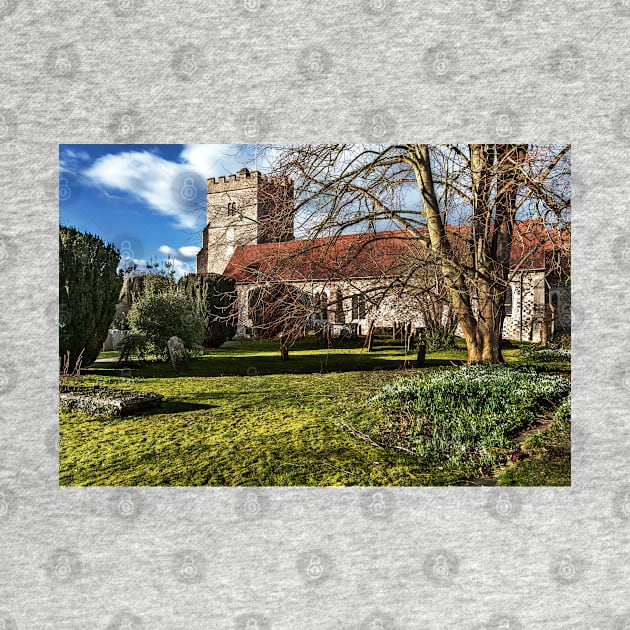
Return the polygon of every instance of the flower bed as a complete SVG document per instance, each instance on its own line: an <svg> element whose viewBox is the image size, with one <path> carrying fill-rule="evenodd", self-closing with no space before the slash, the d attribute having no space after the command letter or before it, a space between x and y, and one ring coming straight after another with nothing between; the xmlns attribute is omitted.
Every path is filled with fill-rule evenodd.
<svg viewBox="0 0 630 630"><path fill-rule="evenodd" d="M382 441L394 446L401 446L423 458L440 462L492 464L499 458L498 450L510 449L514 435L531 425L539 414L552 409L570 392L570 381L564 377L539 374L533 369L513 368L502 366L474 366L451 370L439 371L426 377L416 377L401 379L384 387L374 400L381 405L388 418L379 429Z"/></svg>
<svg viewBox="0 0 630 630"><path fill-rule="evenodd" d="M60 386L60 407L70 410L81 410L91 414L111 416L121 416L161 405L163 396L159 394L129 390L117 390L98 386L92 387Z"/></svg>

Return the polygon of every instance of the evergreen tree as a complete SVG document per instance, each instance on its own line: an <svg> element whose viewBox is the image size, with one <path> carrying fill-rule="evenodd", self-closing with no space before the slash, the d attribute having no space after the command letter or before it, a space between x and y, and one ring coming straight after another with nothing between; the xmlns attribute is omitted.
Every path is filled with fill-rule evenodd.
<svg viewBox="0 0 630 630"><path fill-rule="evenodd" d="M109 327L113 319L122 284L122 276L117 270L121 253L112 245L106 244L97 236L83 232L71 227L60 227L59 236L60 278L59 353L63 361L69 352L69 366L74 368L82 352L81 364L85 366L90 364L96 359L107 336Z"/></svg>
<svg viewBox="0 0 630 630"><path fill-rule="evenodd" d="M235 281L230 278L216 274L199 275L191 274L179 279L177 286L178 292L188 297L194 307L195 313L203 319L205 327L203 343L205 347L218 347L227 340L232 338L236 332L233 320L233 309L236 299Z"/></svg>

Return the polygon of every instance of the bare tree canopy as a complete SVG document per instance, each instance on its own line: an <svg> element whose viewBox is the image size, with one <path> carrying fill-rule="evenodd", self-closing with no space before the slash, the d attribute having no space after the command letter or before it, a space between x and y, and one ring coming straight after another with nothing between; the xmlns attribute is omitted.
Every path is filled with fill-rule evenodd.
<svg viewBox="0 0 630 630"><path fill-rule="evenodd" d="M271 175L295 181L294 230L306 249L319 237L326 237L327 247L333 248L335 242L349 232L377 233L389 229L401 229L418 244L416 256L406 255L406 268L390 275L383 269L383 277L398 276L397 281L410 286L416 284L429 259L438 267L467 344L469 363L494 363L502 361L501 340L505 295L512 275L535 256L552 257L561 272L566 274L570 259L570 146L511 144L431 145L412 145L309 145L269 146L257 149L269 159Z"/></svg>

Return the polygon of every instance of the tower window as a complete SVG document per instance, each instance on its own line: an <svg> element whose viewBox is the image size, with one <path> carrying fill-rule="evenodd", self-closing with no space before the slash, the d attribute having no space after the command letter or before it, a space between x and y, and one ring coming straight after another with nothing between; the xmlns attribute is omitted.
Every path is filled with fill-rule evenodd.
<svg viewBox="0 0 630 630"><path fill-rule="evenodd" d="M228 216L235 216L236 214L236 202L229 202L227 206L227 212Z"/></svg>

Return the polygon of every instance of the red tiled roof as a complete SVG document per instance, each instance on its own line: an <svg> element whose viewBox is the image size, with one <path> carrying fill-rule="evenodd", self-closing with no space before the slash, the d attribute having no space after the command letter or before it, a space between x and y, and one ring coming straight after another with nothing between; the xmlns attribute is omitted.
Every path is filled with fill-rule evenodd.
<svg viewBox="0 0 630 630"><path fill-rule="evenodd" d="M237 246L224 272L238 282L253 282L259 279L290 280L294 281L392 276L405 272L410 259L414 260L426 253L425 246L404 230L389 231L341 235L336 237L325 237L307 241L297 240L277 243ZM550 230L546 230L537 222L524 221L516 223L511 255L511 267L528 268L546 268L549 251L554 249L553 239L549 238ZM461 251L457 244L455 235L461 236L460 244L465 245L465 239L470 233L470 228L449 226L448 230L455 249Z"/></svg>

